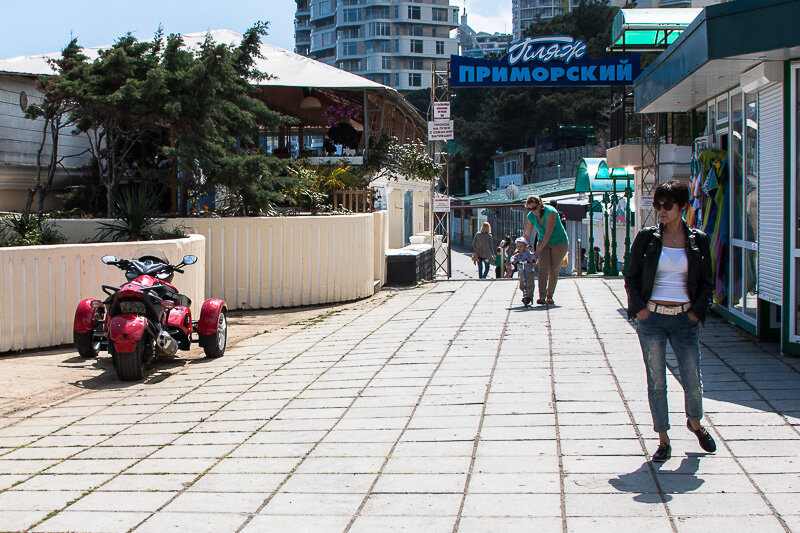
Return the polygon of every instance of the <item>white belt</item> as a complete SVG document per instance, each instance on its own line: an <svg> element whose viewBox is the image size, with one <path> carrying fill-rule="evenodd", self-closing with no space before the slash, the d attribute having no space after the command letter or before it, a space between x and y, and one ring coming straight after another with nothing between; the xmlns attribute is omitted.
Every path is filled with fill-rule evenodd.
<svg viewBox="0 0 800 533"><path fill-rule="evenodd" d="M654 303L653 301L647 301L647 308L652 312L665 315L677 315L684 312L688 311L691 307L691 303L687 303L680 305L671 306Z"/></svg>

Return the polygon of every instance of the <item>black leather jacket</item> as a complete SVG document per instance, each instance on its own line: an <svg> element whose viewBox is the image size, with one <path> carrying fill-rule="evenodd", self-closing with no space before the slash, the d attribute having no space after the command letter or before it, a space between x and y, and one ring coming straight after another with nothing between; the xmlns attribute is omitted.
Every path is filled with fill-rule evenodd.
<svg viewBox="0 0 800 533"><path fill-rule="evenodd" d="M628 298L628 317L632 318L645 307L652 293L656 272L662 249L662 226L653 226L641 230L636 236L632 245L629 269L625 277L625 286ZM686 233L686 250L688 262L687 288L692 305L690 309L700 321L704 322L707 308L714 289L709 242L706 234L694 228L690 228L684 223L684 229Z"/></svg>

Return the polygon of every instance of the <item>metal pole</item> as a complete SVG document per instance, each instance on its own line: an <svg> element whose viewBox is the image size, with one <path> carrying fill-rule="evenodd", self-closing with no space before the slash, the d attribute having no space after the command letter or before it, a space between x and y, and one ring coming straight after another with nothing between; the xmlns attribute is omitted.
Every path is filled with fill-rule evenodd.
<svg viewBox="0 0 800 533"><path fill-rule="evenodd" d="M464 176L465 182L465 196L469 196L470 195L469 188L469 166L465 166Z"/></svg>
<svg viewBox="0 0 800 533"><path fill-rule="evenodd" d="M594 241L593 228L594 224L593 211L593 195L591 191L589 194L589 243L588 250L589 256L587 268L587 274L597 274L594 251Z"/></svg>
<svg viewBox="0 0 800 533"><path fill-rule="evenodd" d="M612 226L611 262L609 266L609 274L613 276L618 276L619 272L617 264L618 263L617 250L617 235L616 228L617 226L616 219L618 199L616 184L616 177L612 175L612 185L613 189L612 204L612 211L613 215Z"/></svg>
<svg viewBox="0 0 800 533"><path fill-rule="evenodd" d="M610 200L609 193L605 192L603 196L605 226L604 237L604 248L603 275L610 276L610 258L609 227L609 220L608 205Z"/></svg>
<svg viewBox="0 0 800 533"><path fill-rule="evenodd" d="M632 196L632 191L630 185L630 174L627 174L625 194L626 202L626 229L625 246L624 257L623 274L627 274L630 262L630 249L631 241L630 237L631 219L631 215L630 204Z"/></svg>

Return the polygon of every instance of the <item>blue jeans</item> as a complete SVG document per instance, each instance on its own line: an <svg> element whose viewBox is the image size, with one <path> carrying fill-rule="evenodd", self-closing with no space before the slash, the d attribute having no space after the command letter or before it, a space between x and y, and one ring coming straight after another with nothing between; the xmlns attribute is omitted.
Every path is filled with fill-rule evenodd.
<svg viewBox="0 0 800 533"><path fill-rule="evenodd" d="M702 420L702 380L699 365L700 361L699 346L699 326L684 313L672 316L663 314L651 313L647 319L637 321L637 330L643 354L647 375L648 398L655 432L666 432L669 428L667 396L666 365L666 344L669 340L679 366L681 383L684 390L685 412L689 420Z"/></svg>
<svg viewBox="0 0 800 533"><path fill-rule="evenodd" d="M487 278L490 268L490 260L486 259L482 259L478 258L478 263L479 279L483 279Z"/></svg>

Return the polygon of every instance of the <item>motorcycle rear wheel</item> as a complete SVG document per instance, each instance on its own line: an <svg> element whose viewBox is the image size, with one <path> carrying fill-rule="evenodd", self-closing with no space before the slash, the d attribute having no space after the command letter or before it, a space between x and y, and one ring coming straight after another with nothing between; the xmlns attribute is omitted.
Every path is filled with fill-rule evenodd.
<svg viewBox="0 0 800 533"><path fill-rule="evenodd" d="M82 333L73 332L73 338L74 344L80 356L84 358L97 358L100 350L100 341L94 341L94 332Z"/></svg>
<svg viewBox="0 0 800 533"><path fill-rule="evenodd" d="M153 343L145 337L137 342L133 352L123 353L112 352L112 359L119 379L125 381L140 381L145 378L147 371L147 361L145 354L148 342Z"/></svg>
<svg viewBox="0 0 800 533"><path fill-rule="evenodd" d="M227 341L227 335L228 327L226 310L222 309L218 318L218 329L214 334L208 335L199 335L200 339L200 345L203 346L206 357L211 358L218 358L224 355Z"/></svg>

